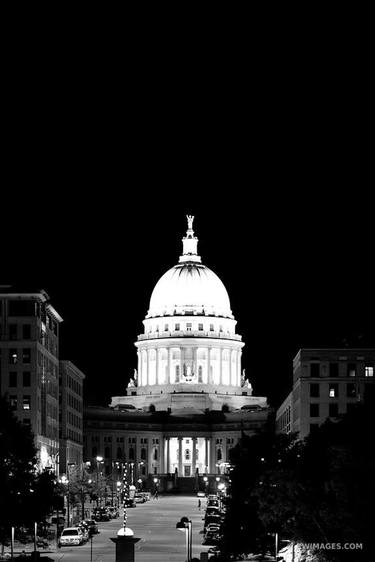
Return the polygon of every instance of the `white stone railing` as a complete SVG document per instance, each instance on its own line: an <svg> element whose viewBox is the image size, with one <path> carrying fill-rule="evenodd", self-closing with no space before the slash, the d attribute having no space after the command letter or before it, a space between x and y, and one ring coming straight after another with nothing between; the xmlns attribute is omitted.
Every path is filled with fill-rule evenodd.
<svg viewBox="0 0 375 562"><path fill-rule="evenodd" d="M232 334L224 332L200 331L174 331L172 332L148 332L148 333L139 335L137 339L139 341L151 339L172 338L178 338L189 337L198 338L202 337L205 338L226 339L240 341L242 340L242 336L237 334Z"/></svg>

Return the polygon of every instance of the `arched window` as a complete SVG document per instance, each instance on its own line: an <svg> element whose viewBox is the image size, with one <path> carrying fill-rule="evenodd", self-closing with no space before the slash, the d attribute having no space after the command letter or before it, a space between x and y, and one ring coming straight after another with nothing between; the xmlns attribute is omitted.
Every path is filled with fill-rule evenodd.
<svg viewBox="0 0 375 562"><path fill-rule="evenodd" d="M92 457L96 457L97 455L97 447L95 446L93 447L92 448Z"/></svg>
<svg viewBox="0 0 375 562"><path fill-rule="evenodd" d="M105 458L109 458L110 456L110 449L109 447L105 447L105 451L104 454Z"/></svg>
<svg viewBox="0 0 375 562"><path fill-rule="evenodd" d="M175 369L175 381L177 384L180 380L180 367L178 364Z"/></svg>
<svg viewBox="0 0 375 562"><path fill-rule="evenodd" d="M158 450L156 449L154 449L154 460L157 461L158 459Z"/></svg>
<svg viewBox="0 0 375 562"><path fill-rule="evenodd" d="M190 460L190 449L186 449L185 452L185 460L188 460L186 461Z"/></svg>
<svg viewBox="0 0 375 562"><path fill-rule="evenodd" d="M147 449L143 448L141 450L141 460L146 460L146 450Z"/></svg>
<svg viewBox="0 0 375 562"><path fill-rule="evenodd" d="M134 460L135 454L134 449L132 446L129 450L129 460Z"/></svg>
<svg viewBox="0 0 375 562"><path fill-rule="evenodd" d="M117 457L118 459L122 459L123 454L122 453L122 449L119 447L118 446L117 453Z"/></svg>
<svg viewBox="0 0 375 562"><path fill-rule="evenodd" d="M219 448L217 450L217 461L223 460L222 459L222 450L223 449Z"/></svg>
<svg viewBox="0 0 375 562"><path fill-rule="evenodd" d="M199 366L198 371L198 382L201 383L203 382L203 371L202 366Z"/></svg>

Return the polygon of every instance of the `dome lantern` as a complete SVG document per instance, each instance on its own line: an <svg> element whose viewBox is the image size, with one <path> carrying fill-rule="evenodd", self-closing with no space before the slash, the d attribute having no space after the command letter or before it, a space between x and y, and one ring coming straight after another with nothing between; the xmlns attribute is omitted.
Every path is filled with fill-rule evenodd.
<svg viewBox="0 0 375 562"><path fill-rule="evenodd" d="M182 240L183 244L183 255L179 259L179 263L190 262L201 263L201 257L197 253L197 248L198 238L194 236L194 232L192 227L194 218L194 216L190 215L186 215L188 223L188 228L185 236Z"/></svg>

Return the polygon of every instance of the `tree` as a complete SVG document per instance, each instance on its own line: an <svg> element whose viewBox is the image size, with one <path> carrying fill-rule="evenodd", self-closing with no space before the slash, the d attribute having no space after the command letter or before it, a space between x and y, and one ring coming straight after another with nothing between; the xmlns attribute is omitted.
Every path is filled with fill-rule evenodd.
<svg viewBox="0 0 375 562"><path fill-rule="evenodd" d="M6 398L0 396L0 457L2 461L0 465L0 506L0 541L3 546L10 534L10 528L24 523L29 517L30 513L24 509L24 504L28 502L34 492L36 461L36 452L32 433L29 427L20 423L14 415Z"/></svg>
<svg viewBox="0 0 375 562"><path fill-rule="evenodd" d="M55 476L48 471L38 472L37 467L36 449L34 443L34 437L29 426L20 423L14 415L6 398L0 396L0 457L2 461L0 465L0 521L0 541L3 546L7 543L12 527L24 527L33 528L34 522L42 521L52 510L59 496L59 491L55 481Z"/></svg>

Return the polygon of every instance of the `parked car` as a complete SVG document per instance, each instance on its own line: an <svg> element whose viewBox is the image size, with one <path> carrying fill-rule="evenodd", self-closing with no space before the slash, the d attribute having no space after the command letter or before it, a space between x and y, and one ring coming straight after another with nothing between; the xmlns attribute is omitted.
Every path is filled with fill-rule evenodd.
<svg viewBox="0 0 375 562"><path fill-rule="evenodd" d="M115 518L119 517L119 511L117 507L108 507L109 513L112 519Z"/></svg>
<svg viewBox="0 0 375 562"><path fill-rule="evenodd" d="M220 504L218 499L208 499L207 502L207 507L215 507L219 508Z"/></svg>
<svg viewBox="0 0 375 562"><path fill-rule="evenodd" d="M147 501L142 493L136 493L134 497L136 503L144 503Z"/></svg>
<svg viewBox="0 0 375 562"><path fill-rule="evenodd" d="M92 515L95 520L98 521L109 521L111 518L108 508L102 507L98 508L95 508Z"/></svg>
<svg viewBox="0 0 375 562"><path fill-rule="evenodd" d="M88 525L88 527L90 535L99 533L99 529L96 521L92 519L87 519L83 521Z"/></svg>
<svg viewBox="0 0 375 562"><path fill-rule="evenodd" d="M218 498L219 497L215 494L209 494L207 498L209 500L217 500Z"/></svg>
<svg viewBox="0 0 375 562"><path fill-rule="evenodd" d="M81 529L84 538L84 542L86 542L89 540L90 536L89 526L84 522L86 521L82 521L76 526Z"/></svg>
<svg viewBox="0 0 375 562"><path fill-rule="evenodd" d="M66 528L63 530L59 540L59 546L80 545L84 543L84 537L82 531L79 527L72 527L70 528Z"/></svg>
<svg viewBox="0 0 375 562"><path fill-rule="evenodd" d="M151 499L151 492L140 492L145 498L146 501L150 501Z"/></svg>

